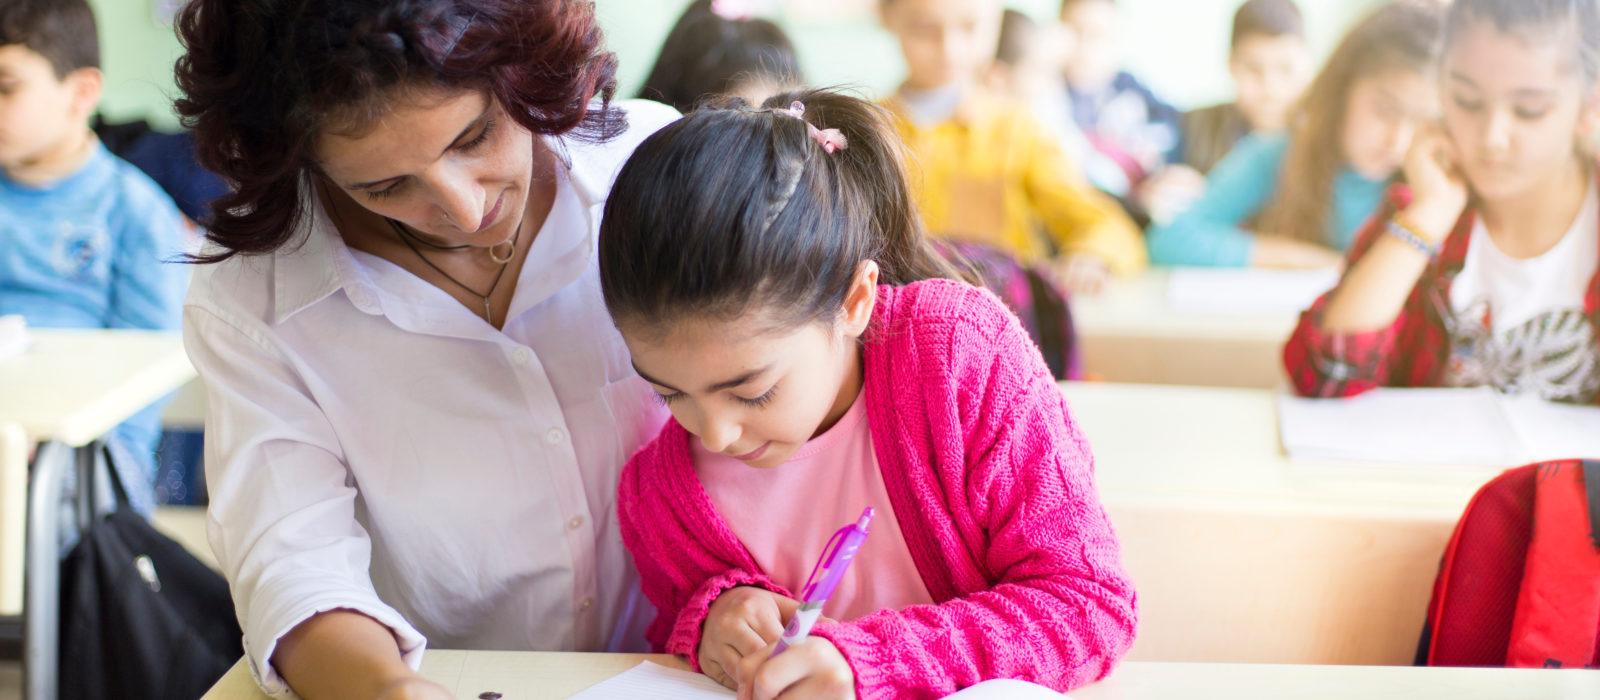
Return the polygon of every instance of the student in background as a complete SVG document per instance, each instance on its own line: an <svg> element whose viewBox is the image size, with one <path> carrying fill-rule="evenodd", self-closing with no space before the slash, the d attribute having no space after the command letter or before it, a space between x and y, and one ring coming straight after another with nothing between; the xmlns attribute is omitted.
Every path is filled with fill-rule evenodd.
<svg viewBox="0 0 1600 700"><path fill-rule="evenodd" d="M1442 69L1443 121L1420 134L1405 162L1406 181L1374 215L1354 248L1342 283L1306 312L1285 350L1286 364L1297 391L1310 396L1351 396L1379 386L1487 386L1555 401L1588 404L1600 402L1600 275L1600 212L1595 159L1584 138L1600 120L1600 15L1594 0L1454 0L1448 11Z"/></svg>
<svg viewBox="0 0 1600 700"><path fill-rule="evenodd" d="M1024 13L1009 8L1004 11L995 59L985 74L984 86L994 94L1029 106L1038 121L1054 133L1069 158L1081 167L1091 184L1105 192L1128 192L1131 186L1127 174L1116 161L1095 149L1072 117L1064 83L1058 74L1062 56L1071 51L1072 33L1043 26Z"/></svg>
<svg viewBox="0 0 1600 700"><path fill-rule="evenodd" d="M782 29L770 21L752 16L744 3L733 0L697 0L688 6L666 38L654 66L639 93L640 98L663 102L686 114L707 98L723 95L737 96L753 104L761 102L767 96L803 83L803 74L794 46Z"/></svg>
<svg viewBox="0 0 1600 700"><path fill-rule="evenodd" d="M1112 199L1088 186L1057 140L1022 107L986 93L978 83L994 56L1002 10L998 0L883 0L880 7L885 27L898 38L909 70L904 84L885 104L899 117L899 127L921 171L916 199L930 230L941 237L974 240L1000 248L1027 263L1050 260L1059 281L1071 292L1097 292L1113 274L1132 274L1145 268L1147 259L1138 230Z"/></svg>
<svg viewBox="0 0 1600 700"><path fill-rule="evenodd" d="M1150 255L1157 264L1229 267L1336 268L1360 226L1383 199L1384 191L1398 172L1419 123L1437 113L1438 103L1431 75L1442 7L1431 0L1398 0L1374 11L1349 32L1327 61L1294 114L1287 135L1254 134L1245 139L1209 173L1206 194L1169 224L1153 226L1149 232Z"/></svg>
<svg viewBox="0 0 1600 700"><path fill-rule="evenodd" d="M1304 21L1299 7L1291 0L1248 0L1237 9L1233 19L1229 65L1237 96L1235 101L1190 111L1184 114L1181 124L1185 163L1202 173L1208 172L1245 136L1251 133L1277 133L1285 128L1292 108L1313 75L1314 68L1304 30Z"/></svg>
<svg viewBox="0 0 1600 700"><path fill-rule="evenodd" d="M700 110L648 139L624 167L605 209L600 240L601 289L637 368L676 419L625 467L617 503L622 534L659 616L647 632L657 651L683 655L694 668L751 698L935 698L989 679L1019 678L1064 691L1104 677L1133 642L1136 599L1093 484L1090 452L1044 363L1016 320L991 294L948 278L953 271L926 245L891 116L869 102L813 90L771 98L762 109ZM872 531L829 606L809 638L773 658L773 646L816 557L833 531L871 507L878 513Z"/></svg>
<svg viewBox="0 0 1600 700"><path fill-rule="evenodd" d="M36 327L178 330L188 271L168 261L184 254L184 223L172 200L149 178L105 149L90 130L89 120L99 100L103 84L95 19L85 0L0 0L0 315L19 314ZM154 405L115 429L110 444L125 457L116 461L127 485L153 483L155 450L160 430L160 408ZM129 494L136 506L147 510L152 504L149 489L132 489Z"/></svg>
<svg viewBox="0 0 1600 700"><path fill-rule="evenodd" d="M1099 151L1116 161L1124 170L1131 185L1128 191L1110 190L1111 194L1136 205L1136 214L1163 222L1186 207L1204 189L1203 175L1181 164L1180 112L1121 67L1122 56L1118 40L1118 16L1114 0L1063 0L1060 13L1062 24L1073 34L1072 50L1064 53L1063 74L1068 88L1073 118Z"/></svg>

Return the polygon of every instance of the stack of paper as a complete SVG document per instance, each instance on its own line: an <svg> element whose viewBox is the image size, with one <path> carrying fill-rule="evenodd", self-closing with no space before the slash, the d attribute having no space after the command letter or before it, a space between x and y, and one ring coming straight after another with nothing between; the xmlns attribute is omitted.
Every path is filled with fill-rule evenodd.
<svg viewBox="0 0 1600 700"><path fill-rule="evenodd" d="M735 697L735 694L701 674L670 668L646 661L628 671L573 696L569 700L721 700ZM1014 680L989 681L951 696L949 700L1067 700L1065 696L1038 685Z"/></svg>
<svg viewBox="0 0 1600 700"><path fill-rule="evenodd" d="M18 315L0 316L0 359L4 359L12 356L21 354L29 346L31 340L24 317Z"/></svg>
<svg viewBox="0 0 1600 700"><path fill-rule="evenodd" d="M1200 268L1174 268L1169 275L1167 286L1167 303L1172 309L1206 314L1235 315L1273 313L1296 313L1307 308L1322 294L1335 286L1339 279L1339 272L1333 269L1304 271L1287 270Z"/></svg>
<svg viewBox="0 0 1600 700"><path fill-rule="evenodd" d="M1511 466L1543 460L1571 458L1600 458L1600 408L1547 403L1536 399L1503 395L1489 388L1469 389L1378 389L1350 399L1307 399L1285 395L1278 397L1280 436L1290 456L1297 459L1386 462L1472 466Z"/></svg>

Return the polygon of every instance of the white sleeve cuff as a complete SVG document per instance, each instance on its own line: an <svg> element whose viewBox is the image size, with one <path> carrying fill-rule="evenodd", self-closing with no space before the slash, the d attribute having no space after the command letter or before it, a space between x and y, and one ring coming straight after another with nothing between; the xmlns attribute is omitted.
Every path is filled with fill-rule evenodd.
<svg viewBox="0 0 1600 700"><path fill-rule="evenodd" d="M320 613L343 609L361 613L388 627L396 639L404 661L414 670L419 670L427 640L397 612L374 595L351 590L347 595L324 595L314 599L282 606L270 604L260 606L251 611L245 626L244 651L253 678L264 692L274 698L298 698L270 662L279 640L300 624Z"/></svg>

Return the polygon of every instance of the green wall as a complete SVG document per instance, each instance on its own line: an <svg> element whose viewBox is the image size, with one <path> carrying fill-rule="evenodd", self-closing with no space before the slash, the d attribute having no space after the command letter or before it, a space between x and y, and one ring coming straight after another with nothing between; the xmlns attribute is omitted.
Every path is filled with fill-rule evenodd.
<svg viewBox="0 0 1600 700"><path fill-rule="evenodd" d="M1139 43L1127 43L1127 65L1180 107L1198 106L1227 98L1232 94L1225 68L1230 15L1240 0L1119 0L1127 36L1139 36ZM102 110L113 119L145 118L167 128L177 124L169 104L174 88L170 69L180 50L170 27L156 18L158 7L172 4L170 0L90 0L99 14L107 87ZM893 39L879 29L873 16L822 23L788 22L813 84L856 86L876 94L893 89L904 69ZM597 0L598 13L621 63L621 95L632 96L652 64L657 46L688 0ZM1381 0L1301 0L1314 49L1320 54L1329 51L1347 25ZM1014 0L1008 4L1040 17L1051 17L1059 0Z"/></svg>

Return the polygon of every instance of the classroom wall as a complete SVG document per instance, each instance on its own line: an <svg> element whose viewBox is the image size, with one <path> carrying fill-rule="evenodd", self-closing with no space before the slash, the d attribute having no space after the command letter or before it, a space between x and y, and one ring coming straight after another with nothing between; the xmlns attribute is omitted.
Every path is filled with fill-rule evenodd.
<svg viewBox="0 0 1600 700"><path fill-rule="evenodd" d="M1225 66L1231 14L1240 0L1118 0L1127 35L1141 38L1137 44L1127 43L1127 63L1133 70L1180 107L1201 106L1229 98L1232 92ZM107 81L103 110L112 119L144 118L168 129L176 124L169 105L174 89L170 69L180 50L170 26L157 17L171 13L175 0L89 0L99 14ZM892 90L903 73L903 64L892 38L879 29L872 11L876 0L788 0L778 12L798 43L807 72L815 85L852 85L876 93ZM621 95L632 96L651 67L658 45L688 0L597 0L597 10L611 46L619 54ZM1347 26L1382 0L1301 0L1313 49L1321 56L1330 50ZM1010 0L1008 4L1042 18L1052 17L1060 0Z"/></svg>

